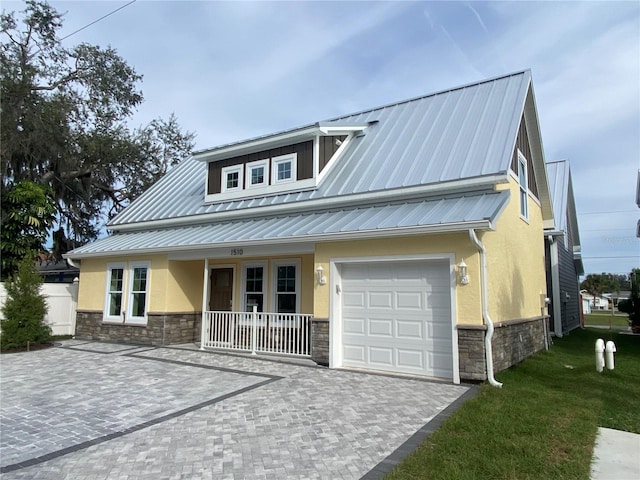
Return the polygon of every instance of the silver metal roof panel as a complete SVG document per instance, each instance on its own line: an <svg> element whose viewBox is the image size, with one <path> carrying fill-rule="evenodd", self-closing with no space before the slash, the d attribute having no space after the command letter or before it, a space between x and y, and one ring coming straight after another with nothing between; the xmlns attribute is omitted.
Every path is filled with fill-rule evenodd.
<svg viewBox="0 0 640 480"><path fill-rule="evenodd" d="M346 195L381 191L500 174L508 171L514 142L531 80L530 71L524 71L505 76L322 122L321 125L356 125L369 124L366 135L354 138L340 160L325 177L317 189L262 197L205 204L206 163L191 158L183 161L116 217L110 225L117 229L120 225L248 209L259 206L288 204L313 199L323 199ZM289 131L303 130L309 126Z"/></svg>
<svg viewBox="0 0 640 480"><path fill-rule="evenodd" d="M72 258L82 258L92 256L108 256L167 251L179 251L243 245L262 244L266 242L311 242L328 238L349 238L355 234L363 234L368 237L380 235L405 235L412 232L417 233L464 230L470 228L490 229L509 199L509 190L456 197L417 201L398 204L386 204L275 217L249 218L243 220L115 234L78 248L67 254Z"/></svg>

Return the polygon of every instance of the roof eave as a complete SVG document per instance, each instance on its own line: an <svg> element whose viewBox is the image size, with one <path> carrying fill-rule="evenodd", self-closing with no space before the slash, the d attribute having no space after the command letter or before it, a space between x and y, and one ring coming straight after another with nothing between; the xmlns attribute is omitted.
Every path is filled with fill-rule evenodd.
<svg viewBox="0 0 640 480"><path fill-rule="evenodd" d="M385 229L374 229L351 232L342 232L312 235L306 235L257 240L235 240L219 242L207 245L172 246L148 248L79 253L69 252L63 255L65 259L69 258L75 260L87 258L159 254L170 253L178 250L183 251L212 249L232 246L236 248L270 245L276 243L280 244L284 242L293 243L314 243L326 241L340 241L373 238L387 238L411 235L440 234L465 232L470 229L483 230L496 230L493 222L487 219L478 221L447 223L433 225L389 228Z"/></svg>

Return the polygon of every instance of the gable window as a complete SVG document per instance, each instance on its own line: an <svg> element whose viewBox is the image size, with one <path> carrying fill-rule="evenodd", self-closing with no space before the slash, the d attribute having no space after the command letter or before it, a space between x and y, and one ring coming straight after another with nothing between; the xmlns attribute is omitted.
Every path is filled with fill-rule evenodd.
<svg viewBox="0 0 640 480"><path fill-rule="evenodd" d="M235 165L231 166L222 168L221 173L221 192L229 192L242 190L243 186L243 165Z"/></svg>
<svg viewBox="0 0 640 480"><path fill-rule="evenodd" d="M245 311L253 311L253 307L256 306L258 312L264 312L264 306L265 284L264 278L266 269L264 264L255 264L251 265L246 265L244 269L244 299L243 297Z"/></svg>
<svg viewBox="0 0 640 480"><path fill-rule="evenodd" d="M523 219L528 220L528 185L527 164L527 160L523 155L519 153L518 156L518 179L520 191L520 214Z"/></svg>
<svg viewBox="0 0 640 480"><path fill-rule="evenodd" d="M297 153L292 154L284 155L272 158L272 165L273 175L272 184L278 184L296 181L296 175Z"/></svg>
<svg viewBox="0 0 640 480"><path fill-rule="evenodd" d="M269 159L248 163L246 167L247 184L247 188L251 188L262 187L268 185L268 179Z"/></svg>
<svg viewBox="0 0 640 480"><path fill-rule="evenodd" d="M295 313L299 311L299 295L300 285L299 272L300 266L299 261L290 261L278 261L274 262L274 307L276 313Z"/></svg>
<svg viewBox="0 0 640 480"><path fill-rule="evenodd" d="M150 262L132 262L128 269L125 263L109 264L107 270L107 288L103 321L110 323L120 323L146 325L147 321L148 291Z"/></svg>

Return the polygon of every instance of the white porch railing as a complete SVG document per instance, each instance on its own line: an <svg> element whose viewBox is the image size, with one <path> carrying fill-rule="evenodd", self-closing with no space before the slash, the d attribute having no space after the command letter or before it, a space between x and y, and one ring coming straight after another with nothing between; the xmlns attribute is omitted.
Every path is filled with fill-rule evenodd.
<svg viewBox="0 0 640 480"><path fill-rule="evenodd" d="M294 314L250 312L204 311L203 317L202 348L217 348L258 353L267 353L311 357L311 320L313 316L309 314Z"/></svg>

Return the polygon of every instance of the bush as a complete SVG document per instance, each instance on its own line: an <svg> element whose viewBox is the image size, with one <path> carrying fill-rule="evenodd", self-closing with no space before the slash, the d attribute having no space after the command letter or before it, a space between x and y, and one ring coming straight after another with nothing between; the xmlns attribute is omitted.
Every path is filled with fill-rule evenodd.
<svg viewBox="0 0 640 480"><path fill-rule="evenodd" d="M43 322L47 309L46 301L40 290L42 279L35 267L33 255L28 255L19 263L17 272L4 284L8 296L2 309L4 319L0 323L1 328L0 341L0 350L24 348L29 344L39 344L51 342L51 328Z"/></svg>

